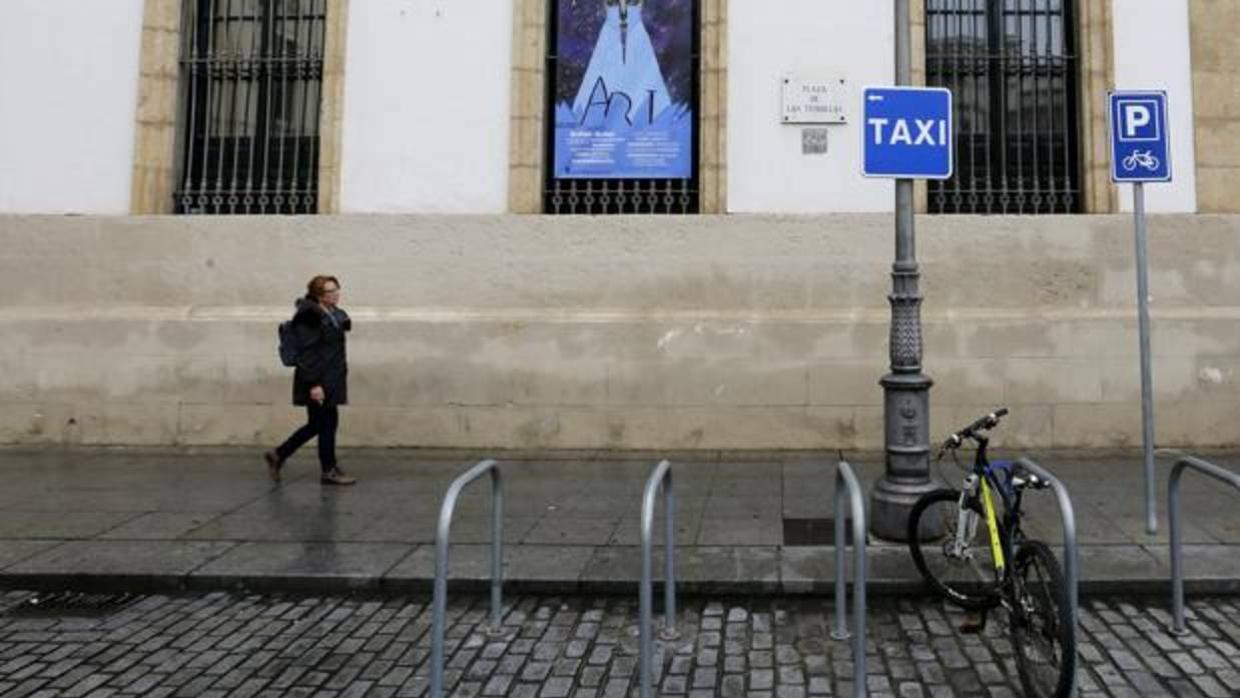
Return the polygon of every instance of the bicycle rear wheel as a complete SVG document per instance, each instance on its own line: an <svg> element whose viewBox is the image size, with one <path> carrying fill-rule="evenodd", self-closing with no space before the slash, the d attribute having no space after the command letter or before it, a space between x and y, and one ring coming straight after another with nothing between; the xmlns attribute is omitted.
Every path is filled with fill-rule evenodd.
<svg viewBox="0 0 1240 698"><path fill-rule="evenodd" d="M1048 547L1040 541L1025 541L1017 554L1014 584L1016 598L1013 603L1011 629L1018 671L1026 695L1036 698L1067 698L1074 681L1076 657L1074 622L1067 601L1067 590L1058 562Z"/></svg>
<svg viewBox="0 0 1240 698"><path fill-rule="evenodd" d="M970 503L971 514L978 517L972 536L958 552L956 544L960 515L960 491L944 489L926 494L916 502L909 516L908 533L910 552L917 569L934 590L949 601L967 609L980 609L992 607L998 603L999 597L993 557L986 532L986 525L979 505L974 502ZM943 532L940 537L927 539L926 532Z"/></svg>

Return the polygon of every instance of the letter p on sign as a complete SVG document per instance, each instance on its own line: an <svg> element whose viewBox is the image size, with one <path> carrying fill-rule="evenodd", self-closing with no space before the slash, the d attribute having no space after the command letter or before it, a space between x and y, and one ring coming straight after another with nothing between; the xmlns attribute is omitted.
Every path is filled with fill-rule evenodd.
<svg viewBox="0 0 1240 698"><path fill-rule="evenodd" d="M1121 118L1120 129L1120 137L1122 141L1130 142L1141 141L1158 141L1162 139L1161 132L1161 125L1158 120L1158 104L1152 100L1137 99L1120 101L1119 108Z"/></svg>
<svg viewBox="0 0 1240 698"><path fill-rule="evenodd" d="M1151 111L1147 106L1139 104L1129 104L1124 106L1125 115L1125 126L1126 136L1130 138L1136 138L1139 129L1149 125L1152 119L1152 115Z"/></svg>

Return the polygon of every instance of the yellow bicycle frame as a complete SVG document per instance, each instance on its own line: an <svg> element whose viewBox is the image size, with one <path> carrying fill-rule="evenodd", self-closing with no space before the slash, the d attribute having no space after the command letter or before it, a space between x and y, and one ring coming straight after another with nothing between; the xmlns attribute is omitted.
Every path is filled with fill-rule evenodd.
<svg viewBox="0 0 1240 698"><path fill-rule="evenodd" d="M979 482L982 494L982 500L996 572L1001 574L1005 567L1003 548L999 532L996 512L989 486L985 477L980 477Z"/></svg>

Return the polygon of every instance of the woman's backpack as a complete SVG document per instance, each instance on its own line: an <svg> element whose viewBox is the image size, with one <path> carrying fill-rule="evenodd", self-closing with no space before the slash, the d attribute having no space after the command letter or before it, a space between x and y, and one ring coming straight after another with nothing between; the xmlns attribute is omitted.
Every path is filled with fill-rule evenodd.
<svg viewBox="0 0 1240 698"><path fill-rule="evenodd" d="M292 319L280 323L278 327L278 350L281 363L287 367L296 367L299 356L302 348Z"/></svg>

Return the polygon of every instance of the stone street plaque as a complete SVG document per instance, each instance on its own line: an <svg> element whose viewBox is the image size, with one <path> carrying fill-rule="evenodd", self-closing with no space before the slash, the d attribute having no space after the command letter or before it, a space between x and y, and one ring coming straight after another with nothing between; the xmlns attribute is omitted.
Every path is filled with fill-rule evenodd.
<svg viewBox="0 0 1240 698"><path fill-rule="evenodd" d="M807 78L791 75L787 75L782 78L782 122L789 124L847 124L847 116L845 107L847 84L843 78Z"/></svg>

